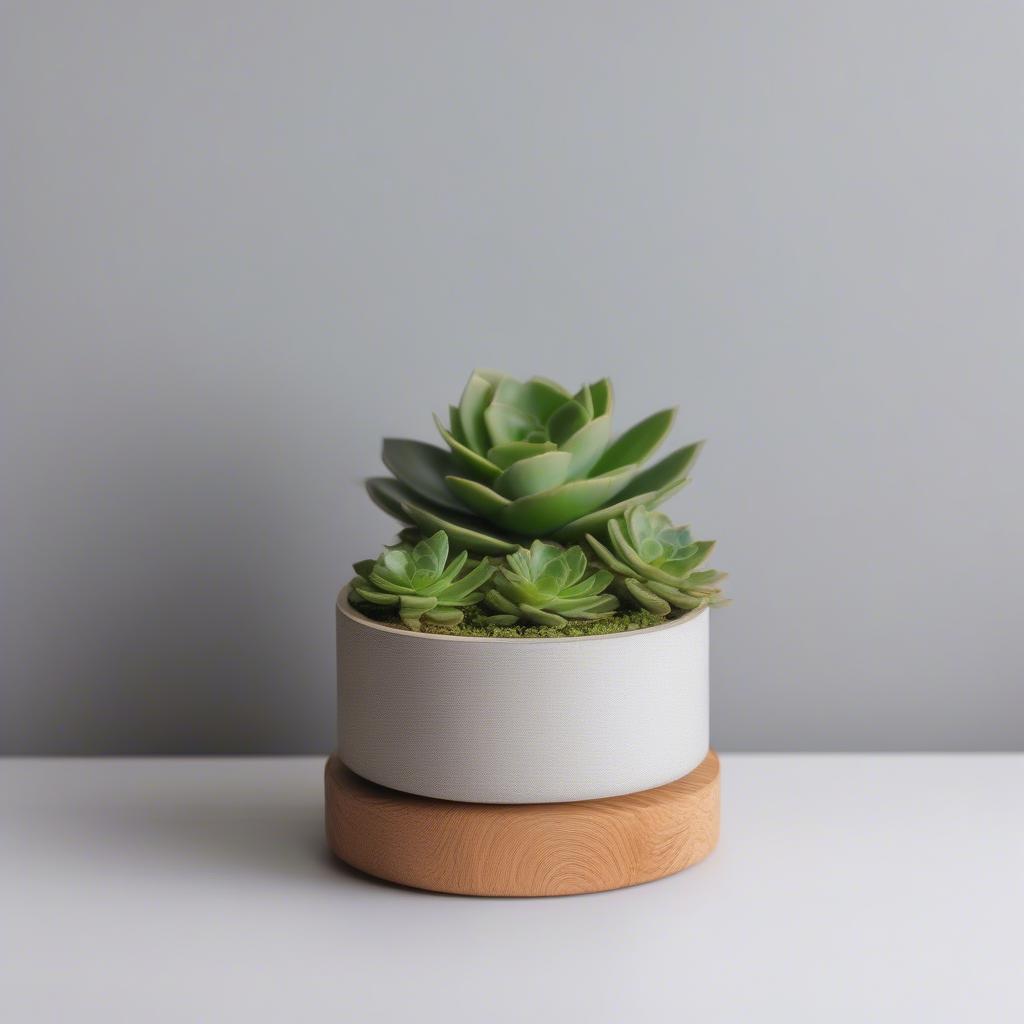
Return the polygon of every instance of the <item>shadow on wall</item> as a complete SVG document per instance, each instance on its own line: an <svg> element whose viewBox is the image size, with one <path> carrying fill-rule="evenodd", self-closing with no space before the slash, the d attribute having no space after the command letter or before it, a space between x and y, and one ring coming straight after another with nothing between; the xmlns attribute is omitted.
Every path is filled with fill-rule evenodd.
<svg viewBox="0 0 1024 1024"><path fill-rule="evenodd" d="M1 736L3 753L109 754L280 753L309 752L311 739L325 751L333 747L333 620L329 611L341 568L318 551L317 531L302 518L317 514L316 505L283 457L259 438L211 422L154 440L160 426L148 423L143 432L127 424L76 478L59 482L58 466L39 474L41 493L31 496L32 522L20 523L9 553L16 584L5 599L5 692L12 705ZM317 571L318 589L310 592L310 571Z"/></svg>

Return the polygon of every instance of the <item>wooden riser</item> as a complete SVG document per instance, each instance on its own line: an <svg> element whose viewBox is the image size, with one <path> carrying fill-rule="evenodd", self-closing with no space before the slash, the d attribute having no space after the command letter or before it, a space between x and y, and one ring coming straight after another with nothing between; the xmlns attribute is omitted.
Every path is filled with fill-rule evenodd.
<svg viewBox="0 0 1024 1024"><path fill-rule="evenodd" d="M350 772L336 755L328 759L325 772L327 838L334 855L366 873L404 885L433 891L486 896L541 896L578 894L626 887L670 875L701 860L713 850L719 834L719 761L713 750L691 774L655 789L619 797L570 803L503 805L459 803L411 795L375 785Z"/></svg>

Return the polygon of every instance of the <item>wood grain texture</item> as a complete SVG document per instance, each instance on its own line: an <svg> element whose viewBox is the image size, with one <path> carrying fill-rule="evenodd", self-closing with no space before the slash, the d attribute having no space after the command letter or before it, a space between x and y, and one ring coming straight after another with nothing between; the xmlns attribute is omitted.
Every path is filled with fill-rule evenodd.
<svg viewBox="0 0 1024 1024"><path fill-rule="evenodd" d="M445 801L406 794L368 782L348 770L336 755L328 759L325 772L327 839L334 854L352 866L377 877L421 889L471 895L502 896L570 895L620 888L671 875L706 857L716 845L719 832L719 760L712 750L692 773L667 785L625 796L568 803L528 804L479 804Z"/></svg>

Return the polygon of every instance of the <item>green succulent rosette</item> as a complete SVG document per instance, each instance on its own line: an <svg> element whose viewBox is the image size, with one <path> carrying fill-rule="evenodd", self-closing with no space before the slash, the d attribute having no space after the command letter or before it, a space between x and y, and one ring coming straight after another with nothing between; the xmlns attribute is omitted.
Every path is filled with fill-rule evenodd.
<svg viewBox="0 0 1024 1024"><path fill-rule="evenodd" d="M616 575L618 586L638 606L658 615L668 615L673 608L692 610L706 605L719 606L728 603L717 584L727 577L725 573L700 569L714 547L714 541L694 541L688 527L675 527L667 515L638 506L629 509L624 516L611 520L608 525L608 547L596 537L588 533L587 541L600 562Z"/></svg>
<svg viewBox="0 0 1024 1024"><path fill-rule="evenodd" d="M612 386L606 378L572 393L556 383L538 376L523 382L492 371L476 371L469 379L458 406L451 406L447 425L434 417L447 449L414 440L385 439L382 460L394 476L367 480L369 496L385 511L424 534L445 530L455 548L483 554L507 554L539 537L570 543L589 533L604 537L608 521L635 506L655 507L683 485L702 443L681 447L645 469L641 467L668 435L676 410L660 410L612 440Z"/></svg>
<svg viewBox="0 0 1024 1024"><path fill-rule="evenodd" d="M423 621L441 625L456 625L464 619L461 608L481 602L484 595L480 589L496 571L496 567L487 561L470 563L468 553L463 551L448 562L449 540L442 529L414 545L403 544L387 548L378 559L356 563L353 567L357 575L350 584L350 601L357 606L362 603L395 608L403 623L412 630L419 631Z"/></svg>
<svg viewBox="0 0 1024 1024"><path fill-rule="evenodd" d="M494 576L492 589L486 592L484 601L497 612L485 620L496 625L512 625L521 621L533 624L561 628L571 619L593 620L607 618L613 614L619 603L615 595L603 593L613 580L613 574L604 570L590 571L587 555L580 546L565 549L559 545L536 540L529 549L519 549L506 556L505 563Z"/></svg>

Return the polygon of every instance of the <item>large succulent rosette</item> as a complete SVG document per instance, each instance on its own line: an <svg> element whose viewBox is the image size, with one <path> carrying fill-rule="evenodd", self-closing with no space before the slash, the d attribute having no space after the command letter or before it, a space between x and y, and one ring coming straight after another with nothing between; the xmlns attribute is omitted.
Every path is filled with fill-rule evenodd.
<svg viewBox="0 0 1024 1024"><path fill-rule="evenodd" d="M701 446L700 442L681 447L644 469L643 465L668 435L676 410L658 411L612 440L612 387L606 378L571 393L553 381L538 377L522 382L494 371L473 372L458 405L450 407L448 426L434 417L447 449L414 440L385 439L382 460L394 476L367 480L368 493L381 508L426 536L443 529L455 548L483 554L511 553L539 538L571 543L589 534L604 538L609 521L637 505L654 508L682 486Z"/></svg>

